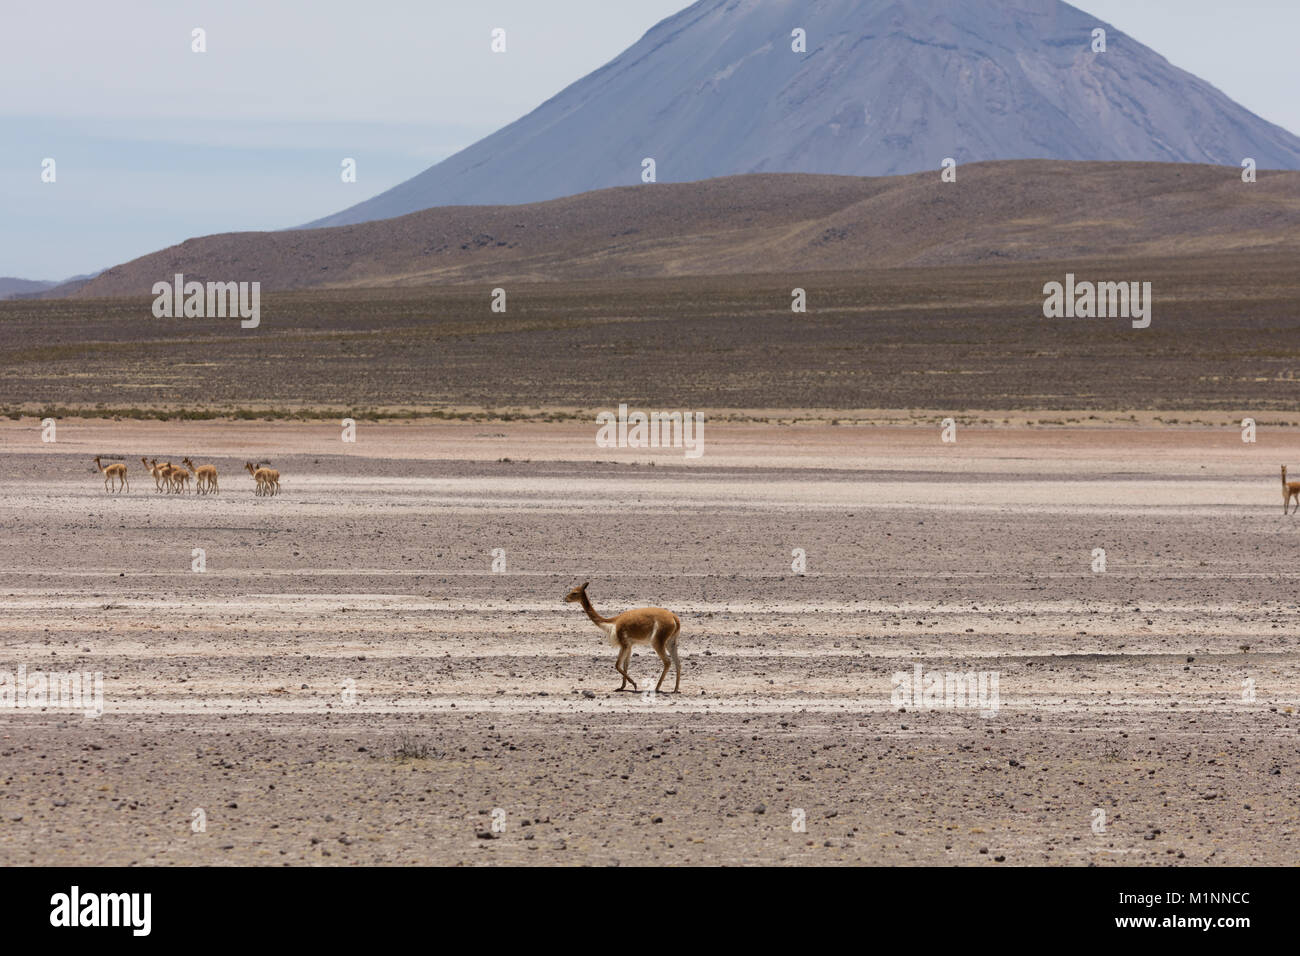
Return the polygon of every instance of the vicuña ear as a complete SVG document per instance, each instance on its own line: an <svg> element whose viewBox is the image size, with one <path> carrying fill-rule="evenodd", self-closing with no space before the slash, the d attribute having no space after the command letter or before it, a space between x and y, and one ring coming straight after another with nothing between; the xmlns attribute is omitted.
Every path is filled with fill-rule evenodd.
<svg viewBox="0 0 1300 956"><path fill-rule="evenodd" d="M590 582L588 582L590 581L586 582L582 585L581 590L585 590L589 586Z"/></svg>

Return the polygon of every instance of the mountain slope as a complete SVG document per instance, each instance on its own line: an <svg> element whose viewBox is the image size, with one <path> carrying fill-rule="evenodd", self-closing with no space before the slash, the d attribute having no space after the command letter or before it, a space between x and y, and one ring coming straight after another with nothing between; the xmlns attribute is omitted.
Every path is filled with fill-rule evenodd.
<svg viewBox="0 0 1300 956"><path fill-rule="evenodd" d="M11 277L0 277L0 300L36 293L52 288L58 284L52 281L40 280L29 280Z"/></svg>
<svg viewBox="0 0 1300 956"><path fill-rule="evenodd" d="M391 190L309 226L340 225L392 217L440 205L525 203L640 182L643 158L655 158L659 182L682 182L753 172L795 172L879 176L935 169L946 156L962 162L1033 158L1233 164L1251 156L1265 169L1300 169L1300 139L1250 113L1207 84L1096 18L1056 0L702 0L656 26L611 63L576 82L528 115ZM807 31L807 53L792 53L791 31L797 27ZM1107 29L1107 52L1092 53L1092 30Z"/></svg>
<svg viewBox="0 0 1300 956"><path fill-rule="evenodd" d="M696 183L627 186L526 206L441 207L394 219L326 229L228 234L198 238L107 270L74 293L78 297L149 294L153 284L179 273L198 281L261 281L265 291L301 288L724 274L857 269L1012 261L1178 256L1251 249L1261 252L1300 252L1300 172L1266 172L1248 186L1234 168L1177 165L1017 161L970 165L959 170L957 183L942 183L938 171L886 179L763 173Z"/></svg>

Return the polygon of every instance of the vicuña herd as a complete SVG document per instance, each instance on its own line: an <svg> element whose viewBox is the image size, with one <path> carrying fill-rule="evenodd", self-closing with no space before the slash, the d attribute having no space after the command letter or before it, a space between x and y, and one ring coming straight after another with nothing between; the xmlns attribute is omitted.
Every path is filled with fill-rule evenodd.
<svg viewBox="0 0 1300 956"><path fill-rule="evenodd" d="M184 493L189 489L189 481L194 480L197 494L219 494L218 474L214 465L196 466L190 457L183 458L181 466L142 457L140 461L154 479L157 492ZM260 463L246 462L244 467L255 481L255 496L272 496L280 492L280 472ZM126 465L120 461L104 465L101 460L102 456L96 456L93 460L98 472L104 476L105 491L112 492L130 491ZM1281 476L1284 507L1284 514L1300 512L1300 482L1287 482L1287 466L1281 465ZM580 600L572 594L565 600Z"/></svg>
<svg viewBox="0 0 1300 956"><path fill-rule="evenodd" d="M143 457L139 461L155 482L156 493L171 493L182 494L188 492L192 480L196 494L220 494L217 468L211 464L198 465L188 456L183 458L180 466ZM120 461L104 465L101 460L103 456L93 458L97 469L104 477L105 490L111 492L130 491L126 464ZM255 495L276 495L280 490L280 473L259 463L247 462L245 467L255 480Z"/></svg>

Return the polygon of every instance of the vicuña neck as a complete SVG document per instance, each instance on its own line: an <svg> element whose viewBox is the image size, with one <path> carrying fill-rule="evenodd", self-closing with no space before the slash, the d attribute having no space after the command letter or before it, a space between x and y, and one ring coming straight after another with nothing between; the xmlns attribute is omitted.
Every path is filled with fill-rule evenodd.
<svg viewBox="0 0 1300 956"><path fill-rule="evenodd" d="M596 612L585 592L581 592L581 603L584 610L592 621L598 624L605 623L607 619L604 618Z"/></svg>

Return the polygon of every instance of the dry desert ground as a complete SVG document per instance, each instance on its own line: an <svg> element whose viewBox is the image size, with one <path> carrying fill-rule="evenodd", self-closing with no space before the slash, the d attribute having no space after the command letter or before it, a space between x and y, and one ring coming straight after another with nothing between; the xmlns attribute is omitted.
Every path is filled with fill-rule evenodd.
<svg viewBox="0 0 1300 956"><path fill-rule="evenodd" d="M103 673L102 716L20 706L0 711L0 864L1098 864L1293 864L1298 849L1300 518L1282 517L1278 467L1300 449L1294 428L1262 428L1254 445L1233 428L1129 426L962 428L951 445L934 428L709 423L705 454L596 447L589 422L368 423L344 444L338 423L62 421L51 445L31 418L0 424L0 670ZM681 694L617 693L613 648L563 593L586 580L597 611L663 604L682 618ZM993 707L897 706L894 675L922 672L995 675ZM137 458L190 456L219 467L221 495L159 495ZM106 494L89 458L113 452L132 468L129 494ZM281 495L258 498L241 464L268 460L283 473ZM659 674L654 654L638 647L630 671L644 690Z"/></svg>

